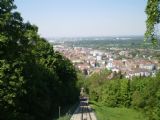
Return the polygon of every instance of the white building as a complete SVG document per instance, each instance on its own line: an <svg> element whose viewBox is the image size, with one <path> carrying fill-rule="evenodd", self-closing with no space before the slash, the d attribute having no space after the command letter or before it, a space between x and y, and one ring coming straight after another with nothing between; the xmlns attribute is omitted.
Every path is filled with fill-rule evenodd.
<svg viewBox="0 0 160 120"><path fill-rule="evenodd" d="M156 68L155 64L140 64L139 67L140 68L142 69L153 70Z"/></svg>
<svg viewBox="0 0 160 120"><path fill-rule="evenodd" d="M110 70L113 68L113 60L114 59L110 58L106 66L107 69Z"/></svg>
<svg viewBox="0 0 160 120"><path fill-rule="evenodd" d="M102 56L101 55L97 55L99 56L96 56L96 60L98 61L102 60Z"/></svg>

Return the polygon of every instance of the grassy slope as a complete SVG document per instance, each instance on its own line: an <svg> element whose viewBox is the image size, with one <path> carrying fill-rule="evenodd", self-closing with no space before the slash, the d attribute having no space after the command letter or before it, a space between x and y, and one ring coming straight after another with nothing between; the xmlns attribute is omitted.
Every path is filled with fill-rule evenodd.
<svg viewBox="0 0 160 120"><path fill-rule="evenodd" d="M91 105L94 110L95 108L96 115L98 120L147 120L142 113L132 109L122 108L111 108L104 106L100 104L95 103Z"/></svg>

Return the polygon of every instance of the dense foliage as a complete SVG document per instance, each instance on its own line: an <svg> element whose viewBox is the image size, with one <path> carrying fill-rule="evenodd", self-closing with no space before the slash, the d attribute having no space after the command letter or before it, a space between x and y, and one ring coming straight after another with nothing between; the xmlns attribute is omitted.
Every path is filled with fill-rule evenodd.
<svg viewBox="0 0 160 120"><path fill-rule="evenodd" d="M77 78L75 69L69 60L62 56L61 54L54 51L52 46L44 39L40 37L37 32L38 28L34 25L29 24L31 23L24 23L23 19L19 13L15 11L16 6L14 4L14 0L1 0L0 3L0 120L51 120L54 116L58 115L58 106L60 106L63 110L63 106L74 103L77 98L77 93L76 82Z"/></svg>
<svg viewBox="0 0 160 120"><path fill-rule="evenodd" d="M146 22L146 27L147 29L145 35L145 40L148 39L150 39L151 40L153 44L157 45L158 39L159 34L158 25L160 22L160 0L148 0L146 8L147 19Z"/></svg>
<svg viewBox="0 0 160 120"><path fill-rule="evenodd" d="M148 116L149 120L159 120L160 118L160 74L157 75L157 77L145 77L135 78L131 80L127 79L120 79L120 76L111 80L108 79L106 74L95 74L88 78L87 77L88 82L87 83L87 88L89 91L89 95L92 100L103 104L109 107L122 107L133 108L144 111L144 113Z"/></svg>

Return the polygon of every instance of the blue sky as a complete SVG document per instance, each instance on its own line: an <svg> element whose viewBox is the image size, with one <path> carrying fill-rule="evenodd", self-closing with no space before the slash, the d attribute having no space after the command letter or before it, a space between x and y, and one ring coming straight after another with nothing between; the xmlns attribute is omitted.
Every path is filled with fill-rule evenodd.
<svg viewBox="0 0 160 120"><path fill-rule="evenodd" d="M145 23L146 17L145 12L146 0L15 0L15 4L17 5L18 9L17 9L21 14L25 22L28 21L32 23L32 24L36 24L39 28L39 34L44 37L66 37L89 36L101 36L124 35L143 35L145 31Z"/></svg>

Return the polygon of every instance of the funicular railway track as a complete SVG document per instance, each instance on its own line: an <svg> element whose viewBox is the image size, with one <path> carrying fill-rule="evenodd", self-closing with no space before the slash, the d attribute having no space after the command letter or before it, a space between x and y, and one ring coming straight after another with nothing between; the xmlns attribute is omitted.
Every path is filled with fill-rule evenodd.
<svg viewBox="0 0 160 120"><path fill-rule="evenodd" d="M87 98L83 98L80 100L80 104L81 116L81 120L92 120L91 114L89 113L91 113L91 109L88 105L88 99Z"/></svg>
<svg viewBox="0 0 160 120"><path fill-rule="evenodd" d="M81 114L81 120L92 120L92 119L89 108L88 107L84 107L83 109L82 107L82 114L81 112L82 116Z"/></svg>
<svg viewBox="0 0 160 120"><path fill-rule="evenodd" d="M72 116L70 120L97 120L97 119L94 113L88 103L89 99L87 96L86 98L84 94L84 90L82 87L80 95L80 99L78 100L80 100L80 104L79 105Z"/></svg>

